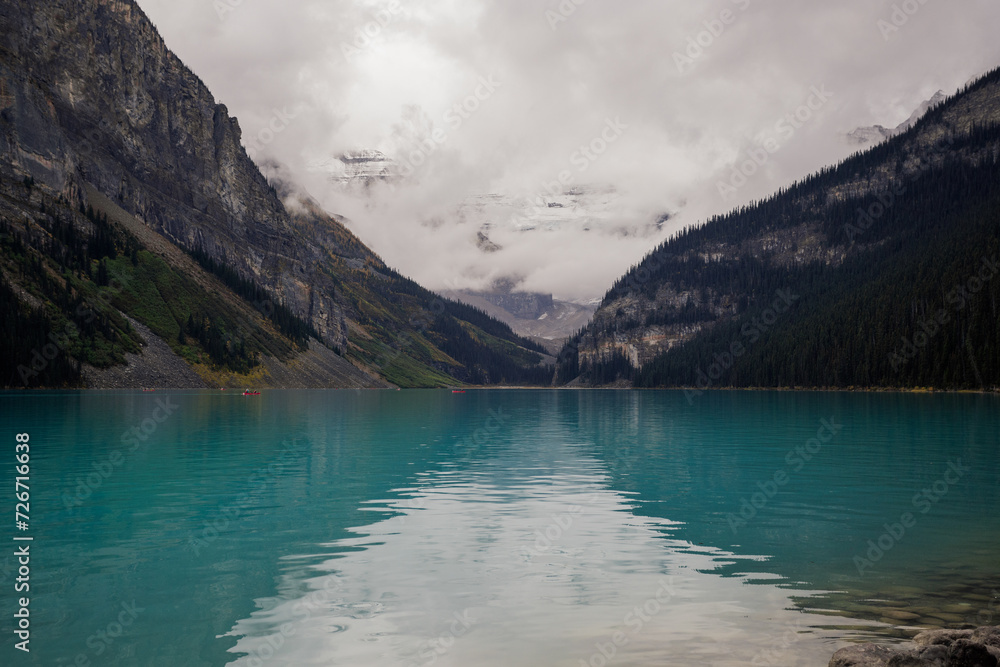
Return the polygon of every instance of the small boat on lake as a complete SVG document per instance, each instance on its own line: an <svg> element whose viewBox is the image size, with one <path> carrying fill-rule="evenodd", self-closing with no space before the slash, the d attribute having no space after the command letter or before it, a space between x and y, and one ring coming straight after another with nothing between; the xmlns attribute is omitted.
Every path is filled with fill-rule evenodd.
<svg viewBox="0 0 1000 667"><path fill-rule="evenodd" d="M260 395L261 392L257 391L252 391L249 389L245 389L244 393L243 391L243 396L253 396Z"/></svg>

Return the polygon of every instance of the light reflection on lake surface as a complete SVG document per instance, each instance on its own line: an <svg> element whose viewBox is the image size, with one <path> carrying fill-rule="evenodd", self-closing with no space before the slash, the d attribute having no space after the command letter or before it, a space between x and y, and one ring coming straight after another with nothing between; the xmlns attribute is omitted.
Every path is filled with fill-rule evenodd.
<svg viewBox="0 0 1000 667"><path fill-rule="evenodd" d="M3 394L2 419L9 432L31 430L34 449L36 548L32 629L42 638L27 664L70 664L81 653L97 665L576 665L823 664L848 640L906 635L897 626L956 625L989 608L1000 575L999 400L992 396L742 392L707 393L690 405L681 392L475 391L460 396L444 392L288 392L249 398L218 392ZM178 408L133 451L125 451L121 435L151 415L158 399L172 401ZM122 601L143 609L112 644L94 641L95 632L113 622ZM914 520L869 567L858 562L907 511ZM964 471L931 505L913 497L941 480L956 460ZM117 449L125 460L85 495L86 479Z"/></svg>

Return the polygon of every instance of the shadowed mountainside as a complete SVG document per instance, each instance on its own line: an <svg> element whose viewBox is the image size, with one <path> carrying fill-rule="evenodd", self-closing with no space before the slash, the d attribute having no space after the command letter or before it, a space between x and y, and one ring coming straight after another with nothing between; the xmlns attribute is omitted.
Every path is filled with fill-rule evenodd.
<svg viewBox="0 0 1000 667"><path fill-rule="evenodd" d="M1000 70L993 71L931 110L908 131L757 202L679 233L652 252L610 288L591 323L570 341L560 355L559 380L587 384L632 384L643 387L920 387L982 389L1000 386L1000 265Z"/></svg>
<svg viewBox="0 0 1000 667"><path fill-rule="evenodd" d="M479 311L436 296L388 268L336 218L321 210L305 193L280 193L245 153L237 120L166 46L149 20L131 0L4 2L0 14L0 212L3 228L2 303L6 320L3 371L6 386L65 386L102 376L84 370L125 364L142 350L150 333L160 338L208 384L255 383L260 386L443 386L459 383L548 383L552 373L539 365L541 348ZM126 315L149 329L141 336ZM59 348L48 358L42 351L48 343Z"/></svg>

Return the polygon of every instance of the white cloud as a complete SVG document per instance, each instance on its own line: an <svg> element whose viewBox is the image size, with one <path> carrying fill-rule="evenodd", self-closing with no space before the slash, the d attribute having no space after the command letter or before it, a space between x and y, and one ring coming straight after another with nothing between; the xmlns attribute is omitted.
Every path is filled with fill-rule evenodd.
<svg viewBox="0 0 1000 667"><path fill-rule="evenodd" d="M852 152L837 136L861 124L895 125L938 89L951 92L975 75L1000 64L1000 43L995 38L1000 6L988 0L969 0L959 8L942 0L928 0L899 30L884 37L877 21L892 17L894 2L717 0L705 3L587 0L552 29L545 12L559 9L559 0L385 0L360 2L231 0L139 0L171 47L239 118L246 137L255 137L281 108L302 110L263 150L285 163L328 208L351 218L355 231L391 264L434 289L517 271L529 287L576 299L601 295L613 279L656 243L657 238L619 239L605 235L560 232L507 239L505 250L484 258L474 246L474 230L447 218L467 195L489 192L532 195L566 169L574 170L574 184L614 185L623 194L623 218L647 219L658 211L682 210L672 225L690 224L770 192ZM416 183L365 201L334 192L307 165L352 147L399 151L403 134L419 140L437 129L447 138L419 169ZM834 94L733 197L723 200L717 190L759 135L808 100L811 87L824 85ZM581 174L571 161L578 149L598 137L607 118L619 118L629 129ZM474 94L484 76L502 84L455 128L446 114ZM706 46L682 74L673 55L700 39ZM218 4L232 7L220 20ZM438 226L424 224L435 217L446 222ZM344 44L359 50L345 57Z"/></svg>

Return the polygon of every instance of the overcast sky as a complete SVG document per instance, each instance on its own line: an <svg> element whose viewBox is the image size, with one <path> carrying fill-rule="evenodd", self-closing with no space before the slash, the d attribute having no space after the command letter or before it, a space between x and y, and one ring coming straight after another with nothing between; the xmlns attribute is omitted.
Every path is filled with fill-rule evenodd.
<svg viewBox="0 0 1000 667"><path fill-rule="evenodd" d="M862 0L715 0L708 2L659 0L138 0L171 47L240 121L245 143L257 160L276 158L330 211L348 216L352 229L390 264L433 289L482 285L499 276L518 275L525 287L576 300L601 296L613 280L671 230L754 199L854 152L842 135L860 125L896 125L939 89L951 94L971 78L1000 64L1000 4L992 0L909 0L901 2ZM527 234L499 228L490 235L505 249L485 257L475 246L476 224L463 223L452 212L467 196L488 193L537 198L562 175L568 186L616 187L615 216L638 228L666 212L676 215L659 235L625 236L572 228ZM333 186L315 166L348 149L380 149L414 171L402 184L360 196ZM755 148L764 165L735 188L721 188Z"/></svg>

